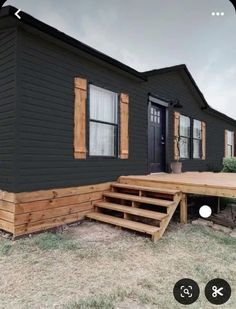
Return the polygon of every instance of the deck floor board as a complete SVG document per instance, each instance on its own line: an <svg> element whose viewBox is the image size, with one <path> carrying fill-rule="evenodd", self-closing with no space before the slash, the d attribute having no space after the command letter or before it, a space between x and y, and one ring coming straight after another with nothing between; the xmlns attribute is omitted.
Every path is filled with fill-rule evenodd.
<svg viewBox="0 0 236 309"><path fill-rule="evenodd" d="M141 176L137 175L126 176L122 176L118 179L121 183L151 186L158 188L178 189L185 193L190 194L209 195L213 196L232 197L236 197L236 173L224 173L202 172L185 172L187 173L175 174L170 174L164 173Z"/></svg>

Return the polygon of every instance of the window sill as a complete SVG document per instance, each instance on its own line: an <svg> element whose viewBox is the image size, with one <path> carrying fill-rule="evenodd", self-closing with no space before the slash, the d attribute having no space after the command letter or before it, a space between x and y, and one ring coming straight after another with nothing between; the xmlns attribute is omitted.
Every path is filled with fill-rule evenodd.
<svg viewBox="0 0 236 309"><path fill-rule="evenodd" d="M87 159L94 160L110 159L114 160L115 159L120 159L116 156L88 156Z"/></svg>

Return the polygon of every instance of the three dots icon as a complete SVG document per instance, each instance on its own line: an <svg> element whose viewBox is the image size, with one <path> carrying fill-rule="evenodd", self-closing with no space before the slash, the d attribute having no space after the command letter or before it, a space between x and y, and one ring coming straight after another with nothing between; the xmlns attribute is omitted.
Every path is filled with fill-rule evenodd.
<svg viewBox="0 0 236 309"><path fill-rule="evenodd" d="M211 15L214 16L223 16L226 14L223 12L212 12Z"/></svg>

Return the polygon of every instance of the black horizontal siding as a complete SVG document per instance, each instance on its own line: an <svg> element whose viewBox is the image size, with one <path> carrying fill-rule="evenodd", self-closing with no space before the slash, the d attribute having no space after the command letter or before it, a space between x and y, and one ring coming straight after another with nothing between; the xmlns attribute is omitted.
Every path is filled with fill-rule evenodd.
<svg viewBox="0 0 236 309"><path fill-rule="evenodd" d="M20 69L18 79L20 83L20 98L18 144L18 159L19 175L17 187L17 191L30 191L42 189L83 185L115 180L121 175L134 174L145 174L147 170L147 119L146 115L147 97L143 86L139 87L137 82L109 68L77 54L32 35L22 30L21 35ZM73 153L74 107L74 80L76 76L86 77L89 82L118 93L125 92L130 94L130 155L128 160L87 158L86 160L74 160Z"/></svg>
<svg viewBox="0 0 236 309"><path fill-rule="evenodd" d="M16 29L11 29L5 30L1 29L0 32L0 129L0 189L8 191L14 191L15 171L14 167L15 157L15 122L16 116L15 109L16 71Z"/></svg>
<svg viewBox="0 0 236 309"><path fill-rule="evenodd" d="M178 99L184 107L178 111L189 116L207 122L206 135L207 139L206 160L183 160L183 169L196 171L209 170L220 170L224 153L224 129L235 130L233 126L227 122L206 111L201 110L201 99L185 77L177 72L166 73L149 77L148 82L139 82L129 78L110 66L95 60L72 48L59 41L55 44L46 37L33 35L26 26L20 32L20 46L18 79L20 91L19 96L17 143L17 181L16 192L29 191L61 187L77 186L115 180L122 175L147 174L147 127L147 110L148 92L154 94L165 99ZM129 160L94 158L88 158L84 160L77 160L73 158L74 102L74 79L77 75L83 77L91 83L118 93L124 92L129 93L130 98L129 113L130 118L129 127ZM15 88L13 83L11 89L5 86L11 82L11 69L5 65L4 69L6 74L0 77L4 79L5 102L2 106L7 116L0 118L0 122L6 121L5 126L14 115L8 104L12 100L11 91ZM173 108L169 107L169 115L167 149L167 168L173 159ZM4 159L11 150L11 145L8 141L9 134L1 141L5 149ZM9 172L11 160L7 160L5 173ZM10 44L4 54L9 50Z"/></svg>

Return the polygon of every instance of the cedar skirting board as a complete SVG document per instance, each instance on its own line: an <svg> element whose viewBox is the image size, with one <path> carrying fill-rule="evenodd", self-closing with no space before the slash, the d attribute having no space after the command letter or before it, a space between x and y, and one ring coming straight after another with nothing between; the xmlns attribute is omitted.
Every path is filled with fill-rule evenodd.
<svg viewBox="0 0 236 309"><path fill-rule="evenodd" d="M93 209L94 202L102 199L102 194L110 189L110 183L104 183L95 185L59 189L35 191L33 192L11 193L4 191L0 191L0 229L4 230L13 234L14 237L44 230L65 224L75 222L84 219L85 215Z"/></svg>

